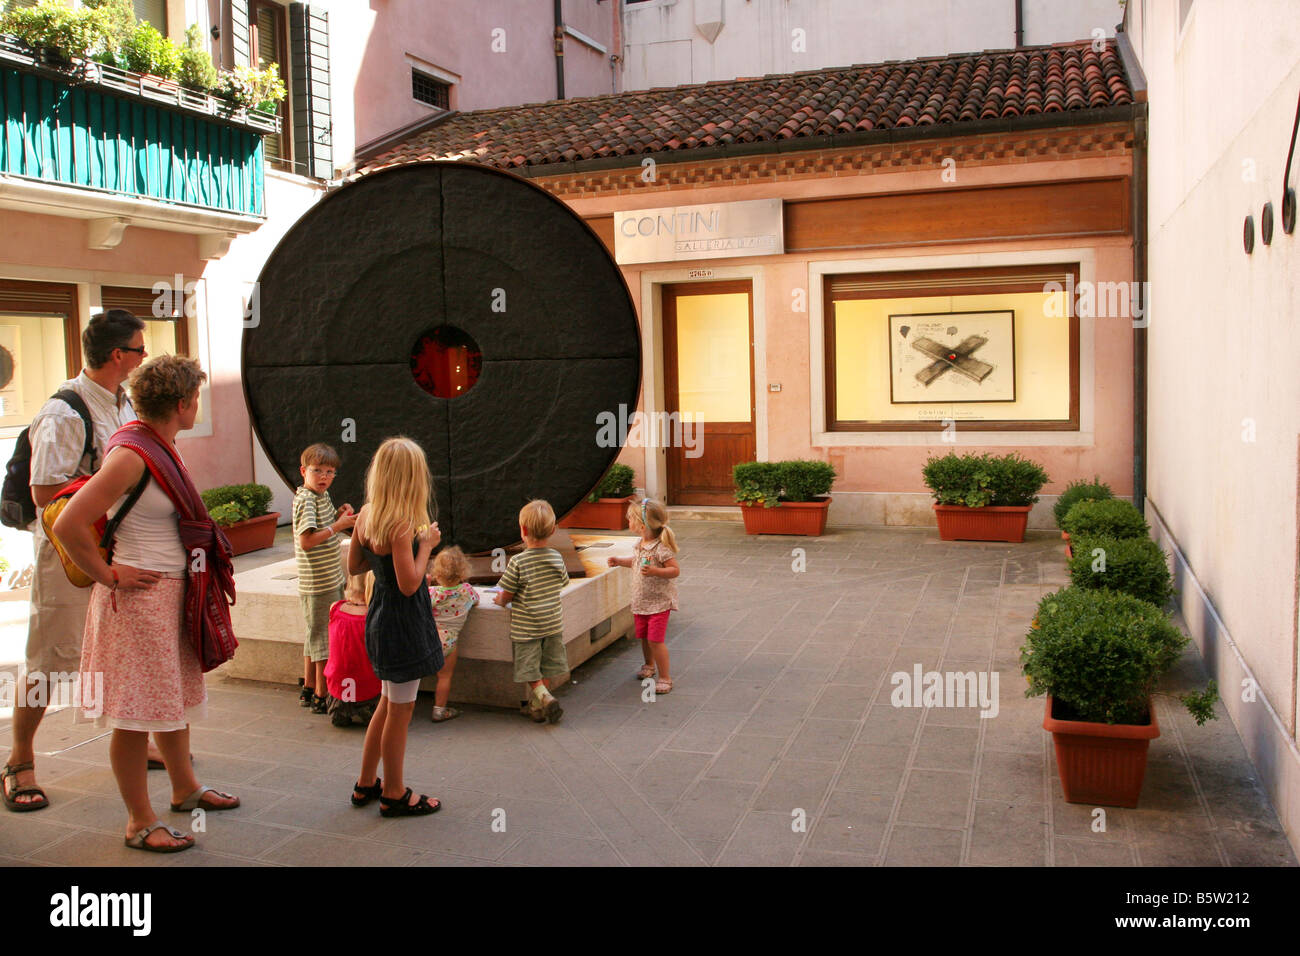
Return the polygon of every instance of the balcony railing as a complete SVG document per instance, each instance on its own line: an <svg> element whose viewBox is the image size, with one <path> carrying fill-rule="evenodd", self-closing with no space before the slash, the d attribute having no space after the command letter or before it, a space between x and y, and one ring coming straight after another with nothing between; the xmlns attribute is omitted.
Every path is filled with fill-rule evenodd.
<svg viewBox="0 0 1300 956"><path fill-rule="evenodd" d="M264 133L279 132L279 117L230 107L224 100L180 88L176 84L89 61L53 64L10 37L0 36L0 174L125 196L252 216L264 216Z"/></svg>

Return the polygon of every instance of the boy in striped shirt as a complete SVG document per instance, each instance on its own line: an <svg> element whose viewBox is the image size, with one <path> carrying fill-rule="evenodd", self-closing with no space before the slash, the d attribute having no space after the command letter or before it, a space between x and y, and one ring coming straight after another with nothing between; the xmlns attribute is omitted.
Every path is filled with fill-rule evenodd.
<svg viewBox="0 0 1300 956"><path fill-rule="evenodd" d="M526 549L512 557L498 585L501 589L494 601L502 607L511 602L511 635L515 681L529 684L528 714L536 722L556 723L562 715L562 709L548 687L547 679L563 676L569 670L563 638L563 626L560 593L570 581L562 557L548 542L556 527L555 513L545 500L532 500L519 513L520 531Z"/></svg>

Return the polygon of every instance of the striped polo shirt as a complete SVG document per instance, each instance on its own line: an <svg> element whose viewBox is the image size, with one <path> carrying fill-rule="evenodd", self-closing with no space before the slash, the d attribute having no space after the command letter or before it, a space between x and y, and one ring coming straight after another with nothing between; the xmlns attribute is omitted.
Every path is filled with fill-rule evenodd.
<svg viewBox="0 0 1300 956"><path fill-rule="evenodd" d="M343 585L344 581L339 538L336 534L309 550L304 550L299 543L299 535L325 529L335 521L337 513L328 492L318 495L305 486L297 488L293 502L293 535L298 574L298 589L300 594L316 594L331 591Z"/></svg>
<svg viewBox="0 0 1300 956"><path fill-rule="evenodd" d="M563 625L560 593L570 581L562 558L553 548L526 549L512 557L498 585L512 595L510 639L517 641L535 640L562 634Z"/></svg>

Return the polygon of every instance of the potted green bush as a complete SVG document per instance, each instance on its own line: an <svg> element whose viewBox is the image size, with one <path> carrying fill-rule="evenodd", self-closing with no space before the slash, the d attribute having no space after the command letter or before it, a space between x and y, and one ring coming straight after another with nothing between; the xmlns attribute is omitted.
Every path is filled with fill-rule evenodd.
<svg viewBox="0 0 1300 956"><path fill-rule="evenodd" d="M0 32L12 35L32 49L40 52L48 65L69 66L75 58L85 58L102 51L108 38L108 27L104 12L87 7L73 8L58 0L44 0L36 7L17 7L9 11L0 22Z"/></svg>
<svg viewBox="0 0 1300 956"><path fill-rule="evenodd" d="M598 484L581 503L559 523L560 527L569 528L573 527L608 530L624 530L628 528L627 507L633 496L634 470L625 464L614 464Z"/></svg>
<svg viewBox="0 0 1300 956"><path fill-rule="evenodd" d="M775 462L749 462L736 464L733 468L734 498L740 506L747 534L789 534L819 536L824 532L831 499L829 493L836 475L829 463L817 460L788 460Z"/></svg>
<svg viewBox="0 0 1300 956"><path fill-rule="evenodd" d="M242 484L216 487L202 492L201 496L212 520L223 528L230 542L234 554L238 555L273 546L279 512L267 512L273 491L268 487L260 484Z"/></svg>
<svg viewBox="0 0 1300 956"><path fill-rule="evenodd" d="M1066 802L1136 808L1141 791L1149 744L1160 732L1152 699L1157 682L1177 660L1187 640L1160 609L1143 600L1113 591L1070 587L1043 597L1021 652L1021 666L1029 682L1027 696L1047 695L1044 729L1052 733L1058 769ZM1199 724L1214 718L1213 707L1219 696L1212 681L1205 692L1180 697Z"/></svg>
<svg viewBox="0 0 1300 956"><path fill-rule="evenodd" d="M1073 553L1067 564L1073 586L1086 589L1106 589L1128 594L1161 608L1174 593L1171 576L1164 553L1156 542L1149 538L1118 538L1103 536L1087 536L1072 540Z"/></svg>
<svg viewBox="0 0 1300 956"><path fill-rule="evenodd" d="M1129 500L1113 499L1082 501L1074 504L1060 521L1060 527L1070 538L1092 536L1104 536L1116 538L1136 538L1149 537L1150 531L1149 526L1138 509Z"/></svg>
<svg viewBox="0 0 1300 956"><path fill-rule="evenodd" d="M1068 484L1053 506L1053 516L1058 528L1062 528L1062 521L1073 505L1082 501L1094 501L1111 499L1113 494L1109 486L1098 478L1092 480L1076 479ZM1064 540L1069 541L1069 534L1062 529L1061 533Z"/></svg>
<svg viewBox="0 0 1300 956"><path fill-rule="evenodd" d="M922 470L923 479L935 499L934 509L942 541L961 540L1023 542L1029 510L1038 499L1038 492L1050 478L1040 465L1015 453L1001 456L950 453L940 458L930 458Z"/></svg>

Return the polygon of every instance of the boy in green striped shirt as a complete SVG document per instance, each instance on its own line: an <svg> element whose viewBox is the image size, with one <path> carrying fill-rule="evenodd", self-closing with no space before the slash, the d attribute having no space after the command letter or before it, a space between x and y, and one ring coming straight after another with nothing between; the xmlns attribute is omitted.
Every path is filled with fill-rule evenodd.
<svg viewBox="0 0 1300 956"><path fill-rule="evenodd" d="M548 542L556 527L555 513L545 500L532 500L519 513L520 531L526 549L512 557L498 585L501 589L494 601L501 606L511 603L511 635L515 681L529 684L528 714L536 722L557 723L563 710L548 688L547 679L562 676L569 671L563 637L563 623L560 596L569 579L562 557Z"/></svg>

